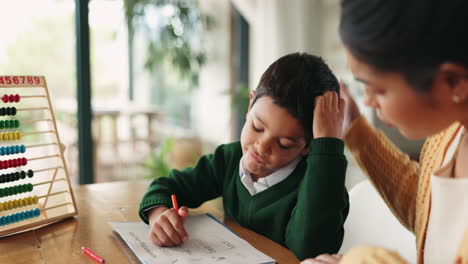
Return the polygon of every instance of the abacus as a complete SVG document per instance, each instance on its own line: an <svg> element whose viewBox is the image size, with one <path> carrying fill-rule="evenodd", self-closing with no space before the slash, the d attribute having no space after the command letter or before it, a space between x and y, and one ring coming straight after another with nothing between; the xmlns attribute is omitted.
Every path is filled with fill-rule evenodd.
<svg viewBox="0 0 468 264"><path fill-rule="evenodd" d="M49 224L76 215L77 211L75 200L71 187L69 176L57 130L56 122L46 82L44 76L0 76L0 232L0 236L8 235Z"/></svg>

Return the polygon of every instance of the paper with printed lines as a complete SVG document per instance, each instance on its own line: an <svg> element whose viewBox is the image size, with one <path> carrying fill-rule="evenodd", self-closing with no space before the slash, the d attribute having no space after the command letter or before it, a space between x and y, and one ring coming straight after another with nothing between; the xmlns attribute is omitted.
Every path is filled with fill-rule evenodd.
<svg viewBox="0 0 468 264"><path fill-rule="evenodd" d="M142 222L109 222L112 227L122 238L142 263L151 264L167 263L174 264L195 264L199 263L208 264L234 264L275 263L275 260L256 249L247 242L238 236L208 213L203 215L189 216L184 225L189 234L189 238L183 245L174 247L159 247L153 244L148 236L149 226Z"/></svg>

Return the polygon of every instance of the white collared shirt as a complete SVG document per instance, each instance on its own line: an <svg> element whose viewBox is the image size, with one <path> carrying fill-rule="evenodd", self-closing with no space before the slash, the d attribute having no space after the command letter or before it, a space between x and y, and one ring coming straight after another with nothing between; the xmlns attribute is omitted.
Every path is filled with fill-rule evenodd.
<svg viewBox="0 0 468 264"><path fill-rule="evenodd" d="M239 168L239 173L241 181L246 188L252 196L259 193L280 182L287 178L294 170L301 159L301 157L297 157L296 159L287 165L277 170L269 175L265 177L260 178L255 182L252 180L251 173L244 167L243 162L243 158L241 158Z"/></svg>

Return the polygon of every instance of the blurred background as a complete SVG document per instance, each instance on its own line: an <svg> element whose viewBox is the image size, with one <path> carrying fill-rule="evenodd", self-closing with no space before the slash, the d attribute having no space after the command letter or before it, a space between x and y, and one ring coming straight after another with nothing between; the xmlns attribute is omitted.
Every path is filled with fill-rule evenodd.
<svg viewBox="0 0 468 264"><path fill-rule="evenodd" d="M362 105L362 90L347 68L342 45L338 35L340 0L89 0L86 12L79 8L81 0L17 0L0 2L0 75L45 75L50 92L61 140L66 147L65 156L73 184L152 178L167 174L169 168L181 168L192 165L200 155L211 152L217 145L238 140L247 108L249 90L254 90L263 71L280 56L293 52L306 52L322 56L337 76L348 84L366 117L378 127L382 128L401 149L417 160L422 142L405 141L396 131L379 123L373 112ZM91 118L79 119L77 114L80 107L87 107L77 100L82 88L90 91ZM77 49L86 50L89 55L89 66L83 68L91 74L89 83L80 79L82 69L77 62ZM349 164L347 183L349 188L365 177L348 154ZM92 136L91 145L79 139L79 130L89 123ZM79 42L78 30L84 26L77 21L83 21L89 32L89 44ZM88 162L79 156L82 150L92 160Z"/></svg>

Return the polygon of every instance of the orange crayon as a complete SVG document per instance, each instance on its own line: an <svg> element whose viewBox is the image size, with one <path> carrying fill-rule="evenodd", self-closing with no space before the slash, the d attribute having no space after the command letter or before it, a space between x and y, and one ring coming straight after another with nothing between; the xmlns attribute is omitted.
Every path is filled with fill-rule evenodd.
<svg viewBox="0 0 468 264"><path fill-rule="evenodd" d="M174 210L178 213L179 209L179 208L176 196L175 194L172 194L171 197Z"/></svg>

